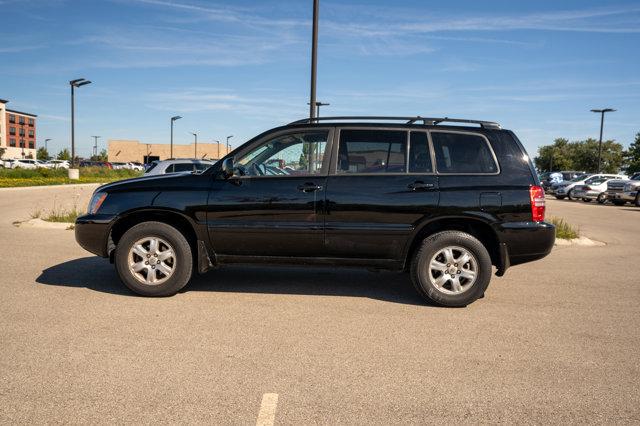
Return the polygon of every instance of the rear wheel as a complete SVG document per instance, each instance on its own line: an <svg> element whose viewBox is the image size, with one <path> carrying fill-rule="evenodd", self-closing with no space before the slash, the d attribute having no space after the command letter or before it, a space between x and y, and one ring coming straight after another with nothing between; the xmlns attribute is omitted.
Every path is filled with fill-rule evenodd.
<svg viewBox="0 0 640 426"><path fill-rule="evenodd" d="M639 189L637 196L636 194L635 203L634 201L635 206L640 207L640 191Z"/></svg>
<svg viewBox="0 0 640 426"><path fill-rule="evenodd" d="M459 307L465 306L482 297L490 282L492 265L488 251L481 242L471 235L460 231L442 231L426 238L412 260L410 273L412 281L418 292L429 301L442 306Z"/></svg>
<svg viewBox="0 0 640 426"><path fill-rule="evenodd" d="M181 232L169 225L159 222L144 222L133 227L126 232L117 244L115 256L115 264L117 272L124 284L136 293L147 296L166 296L173 295L186 285L192 276L193 262L191 247Z"/></svg>
<svg viewBox="0 0 640 426"><path fill-rule="evenodd" d="M575 198L573 196L573 189L572 189L567 192L567 196L569 200L575 200Z"/></svg>

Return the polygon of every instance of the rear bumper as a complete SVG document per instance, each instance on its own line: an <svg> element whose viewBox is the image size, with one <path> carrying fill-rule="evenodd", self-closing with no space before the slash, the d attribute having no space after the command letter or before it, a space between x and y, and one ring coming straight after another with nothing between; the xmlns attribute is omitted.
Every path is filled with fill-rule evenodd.
<svg viewBox="0 0 640 426"><path fill-rule="evenodd" d="M111 226L116 216L96 214L97 215L85 215L78 217L75 223L75 237L78 244L87 251L102 257L108 257L108 243Z"/></svg>
<svg viewBox="0 0 640 426"><path fill-rule="evenodd" d="M610 200L621 200L629 202L631 202L635 201L638 191L629 191L627 192L607 192L607 199Z"/></svg>
<svg viewBox="0 0 640 426"><path fill-rule="evenodd" d="M540 259L544 257L550 253L555 243L555 225L545 222L513 222L500 225L500 233L502 242L504 246L509 267L520 264Z"/></svg>

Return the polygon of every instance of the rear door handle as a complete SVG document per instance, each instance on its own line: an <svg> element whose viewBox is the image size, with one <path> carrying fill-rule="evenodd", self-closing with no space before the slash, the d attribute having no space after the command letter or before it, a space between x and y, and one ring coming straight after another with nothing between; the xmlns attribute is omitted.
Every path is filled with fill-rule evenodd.
<svg viewBox="0 0 640 426"><path fill-rule="evenodd" d="M310 182L307 182L297 187L298 190L306 193L318 191L322 190L323 187Z"/></svg>
<svg viewBox="0 0 640 426"><path fill-rule="evenodd" d="M426 183L421 181L417 181L408 185L407 188L413 191L423 191L434 190L435 188L435 184L431 183Z"/></svg>

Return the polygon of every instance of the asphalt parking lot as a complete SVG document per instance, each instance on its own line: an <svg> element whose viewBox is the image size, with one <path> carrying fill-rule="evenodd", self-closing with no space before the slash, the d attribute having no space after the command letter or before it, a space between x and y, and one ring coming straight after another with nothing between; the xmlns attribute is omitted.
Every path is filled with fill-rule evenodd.
<svg viewBox="0 0 640 426"><path fill-rule="evenodd" d="M162 422L252 424L257 420L264 394L277 394L275 424L495 423L640 422L640 273L640 208L548 200L548 215L561 216L581 228L584 235L607 244L603 247L560 247L542 261L511 268L503 278L494 278L484 298L462 310L425 306L405 275L351 270L287 268L229 267L196 278L185 291L172 298L151 299L134 296L118 282L113 266L76 246L72 231L14 227L12 221L28 219L36 207L86 205L93 187L80 187L0 190L0 242L2 249L0 280L0 423L61 423Z"/></svg>

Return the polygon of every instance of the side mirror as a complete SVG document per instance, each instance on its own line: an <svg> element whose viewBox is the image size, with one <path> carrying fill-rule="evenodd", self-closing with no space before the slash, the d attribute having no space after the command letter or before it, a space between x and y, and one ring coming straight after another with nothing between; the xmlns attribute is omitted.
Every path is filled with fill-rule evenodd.
<svg viewBox="0 0 640 426"><path fill-rule="evenodd" d="M221 168L223 176L226 179L230 178L234 173L234 162L233 157L229 157L224 160Z"/></svg>

